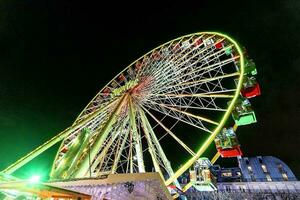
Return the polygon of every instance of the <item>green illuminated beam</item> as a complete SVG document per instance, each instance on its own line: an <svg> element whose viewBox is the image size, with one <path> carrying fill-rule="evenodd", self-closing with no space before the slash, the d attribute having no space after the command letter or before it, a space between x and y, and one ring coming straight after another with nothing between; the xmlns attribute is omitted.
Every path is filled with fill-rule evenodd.
<svg viewBox="0 0 300 200"><path fill-rule="evenodd" d="M111 103L96 111L81 121L79 121L58 134L43 144L14 163L2 171L2 172L7 174L11 174L18 169L48 149L65 138L66 136L89 121L96 116L101 112L111 105Z"/></svg>
<svg viewBox="0 0 300 200"><path fill-rule="evenodd" d="M244 57L241 49L235 40L234 40L230 37L224 34L212 32L204 32L204 34L215 34L226 38L231 42L233 43L237 50L240 56L240 74L236 92L233 98L228 107L228 108L218 126L213 132L206 140L199 150L196 153L196 154L181 167L175 172L174 176L170 177L164 184L169 185L189 168L205 151L214 140L216 136L221 130L225 124L232 111L234 107L234 105L239 96L240 91L242 87L244 70Z"/></svg>

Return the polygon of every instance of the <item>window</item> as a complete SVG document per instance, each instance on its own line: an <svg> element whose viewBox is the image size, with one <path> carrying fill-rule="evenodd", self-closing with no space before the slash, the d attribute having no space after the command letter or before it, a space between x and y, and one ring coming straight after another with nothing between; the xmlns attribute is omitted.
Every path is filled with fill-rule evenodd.
<svg viewBox="0 0 300 200"><path fill-rule="evenodd" d="M230 186L224 186L226 187L226 191L228 192L232 191L231 190Z"/></svg>
<svg viewBox="0 0 300 200"><path fill-rule="evenodd" d="M247 167L249 172L252 173L253 171L252 172L252 168L253 167L249 166Z"/></svg>
<svg viewBox="0 0 300 200"><path fill-rule="evenodd" d="M267 181L271 182L272 180L272 179L269 174L266 174Z"/></svg>
<svg viewBox="0 0 300 200"><path fill-rule="evenodd" d="M232 177L232 173L230 172L222 172L222 177Z"/></svg>
<svg viewBox="0 0 300 200"><path fill-rule="evenodd" d="M282 173L282 178L283 176L284 181L288 181L288 177L286 173Z"/></svg>
<svg viewBox="0 0 300 200"><path fill-rule="evenodd" d="M267 173L267 170L266 165L262 164L261 166L264 173Z"/></svg>
<svg viewBox="0 0 300 200"><path fill-rule="evenodd" d="M277 164L278 169L281 174L283 172L283 168L282 164L278 163L280 164Z"/></svg>

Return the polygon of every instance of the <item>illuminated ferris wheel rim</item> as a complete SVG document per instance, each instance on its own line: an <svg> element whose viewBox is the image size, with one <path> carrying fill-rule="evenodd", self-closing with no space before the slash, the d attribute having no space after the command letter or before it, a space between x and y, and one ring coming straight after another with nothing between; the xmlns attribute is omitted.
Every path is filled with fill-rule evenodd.
<svg viewBox="0 0 300 200"><path fill-rule="evenodd" d="M215 129L211 133L204 143L194 155L184 164L171 176L166 180L165 179L165 184L168 185L172 183L178 177L190 167L203 153L208 147L214 139L216 135L220 132L229 116L239 95L242 86L244 70L244 59L242 51L237 42L227 35L221 33L215 32L200 32L196 33L190 34L182 36L167 42L153 49L139 58L134 61L118 74L106 85L99 92L85 108L78 117L74 123L75 124L80 122L80 118L84 113L90 104L94 100L109 86L113 83L112 82L122 75L125 71L131 68L139 61L143 58L150 55L157 50L161 49L163 47L173 43L177 41L181 41L182 39L187 38L194 36L208 35L222 37L229 41L236 49L239 56L239 71L238 80L234 94L222 118ZM125 94L121 94L122 98L127 98ZM110 104L116 104L116 101L107 103ZM59 152L58 153L55 160L57 159ZM63 147L61 145L60 149Z"/></svg>

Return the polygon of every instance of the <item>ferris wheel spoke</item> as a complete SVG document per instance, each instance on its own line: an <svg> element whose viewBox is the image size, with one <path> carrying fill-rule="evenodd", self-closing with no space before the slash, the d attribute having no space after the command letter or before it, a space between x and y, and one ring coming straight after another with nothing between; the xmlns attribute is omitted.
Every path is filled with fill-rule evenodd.
<svg viewBox="0 0 300 200"><path fill-rule="evenodd" d="M92 148L90 152L90 159L87 155L82 161L81 166L75 174L75 177L80 177L84 176L85 172L89 165L89 159L94 160L97 154L99 149L102 145L105 139L111 130L113 125L116 121L117 114L118 115L121 111L121 110L128 98L128 95L124 94L119 100L118 98L118 103L111 113L111 114L107 121L103 127L98 135L98 136L93 144Z"/></svg>
<svg viewBox="0 0 300 200"><path fill-rule="evenodd" d="M224 88L220 82L220 84L216 84L212 82L203 82L203 83L191 85L182 86L178 86L171 88L163 90L163 88L159 91L155 91L158 93L154 95L150 93L149 95L156 96L161 96L165 94L166 93L178 93L187 92L187 90L190 90L190 93L195 93L200 91L198 90L203 91L200 93L206 93L214 91L216 89L221 89L221 93L223 91L231 91L229 90ZM154 91L150 91L153 93Z"/></svg>
<svg viewBox="0 0 300 200"><path fill-rule="evenodd" d="M108 151L111 147L115 141L116 137L117 139L117 135L114 131L109 139L108 137L108 141L104 143L103 147L99 155L95 158L91 167L91 171L94 172L95 170L97 175L101 170L106 156L108 156L107 153ZM99 169L96 169L97 168Z"/></svg>
<svg viewBox="0 0 300 200"><path fill-rule="evenodd" d="M231 98L234 96L230 93L237 91L234 89L229 89L227 90L217 91L205 92L197 94L193 93L175 94L171 94L171 93L155 95L153 94L152 96L148 95L151 97L148 101L155 102L159 101L163 103L169 102L170 103L177 106L178 104L179 106L185 103L181 102L180 103L180 104L175 103L180 101L178 100L181 99L193 98L194 100L199 99L199 101L204 100L204 98L209 98L210 100L210 102L209 101L206 103L209 103L214 100L216 98ZM173 101L176 100L176 102Z"/></svg>
<svg viewBox="0 0 300 200"><path fill-rule="evenodd" d="M168 116L174 119L186 124L190 125L194 127L202 130L208 133L211 133L211 131L204 126L201 120L199 120L186 116L183 115L174 111L170 110L166 110L165 108L161 107L158 105L154 106L154 103L152 106L148 106L146 105L149 109L153 110Z"/></svg>
<svg viewBox="0 0 300 200"><path fill-rule="evenodd" d="M167 65L163 65L163 68L164 70L169 69L167 72L161 71L161 72L156 74L152 75L153 78L156 78L162 75L162 73L163 72L163 74L167 74L166 78L168 78L172 75L173 77L174 73L174 69L176 65L177 70L176 71L175 70L176 74L180 74L180 73L185 71L185 70L198 63L200 61L196 60L191 63L188 63L188 62L200 54L204 53L201 51L189 58L178 63L176 62L168 61L168 63ZM187 62L188 64L186 64ZM184 67L181 67L182 66Z"/></svg>
<svg viewBox="0 0 300 200"><path fill-rule="evenodd" d="M191 57L184 62L179 64L186 64L186 62L188 63L187 65L191 67L192 66L199 63L199 62L203 62L202 63L201 65L210 64L208 63L217 60L219 60L219 57L225 54L226 49L231 48L231 46L227 46L221 50L213 52L215 51L213 49L209 49L210 47L208 49L210 50L204 49L200 51L199 51ZM198 58L195 60L192 59L196 57ZM190 60L193 60L193 62L189 63ZM216 42L220 42L222 40L220 40ZM212 56L212 60L211 58Z"/></svg>
<svg viewBox="0 0 300 200"><path fill-rule="evenodd" d="M157 172L162 176L160 177L164 177L162 173L160 168L158 159L156 155L156 151L149 132L146 125L144 120L142 120L142 125L143 131L145 135L148 145L148 150L151 156L154 167L156 172ZM140 111L139 112L140 114Z"/></svg>
<svg viewBox="0 0 300 200"><path fill-rule="evenodd" d="M91 171L96 171L95 174L99 173L99 172L102 167L107 152L112 146L115 142L117 137L122 134L121 131L121 125L119 124L114 124L114 125L107 136L103 140L103 142L98 151L97 155L93 161L91 167ZM128 121L128 119L124 119L124 123ZM99 135L101 133L102 129L100 129L99 131Z"/></svg>
<svg viewBox="0 0 300 200"><path fill-rule="evenodd" d="M169 175L170 177L174 175L174 172L169 161L166 156L163 149L160 144L158 139L157 139L156 135L153 130L143 110L141 109L139 109L139 113L141 118L141 121L143 129L148 136L147 136L148 138L147 139L152 143L151 148L157 150L157 154L160 158L162 162L162 164ZM177 187L180 188L181 188L177 180L177 178L174 182ZM158 165L157 167L159 171L160 171L160 167ZM157 161L157 159L155 156L156 160L154 161ZM164 176L161 173L162 177ZM152 142L153 140L153 144ZM153 156L154 158L154 155Z"/></svg>
<svg viewBox="0 0 300 200"><path fill-rule="evenodd" d="M237 76L241 75L240 74L239 72L235 72L235 73L226 74L219 76L218 76L211 78L206 78L198 80L191 81L187 81L179 83L178 85L174 85L174 87L177 86L183 86L188 85L193 87L197 86L198 83L202 83L201 84L217 80L221 80L225 78L229 78Z"/></svg>
<svg viewBox="0 0 300 200"><path fill-rule="evenodd" d="M225 60L218 63L213 64L208 66L206 66L197 70L197 69L192 72L189 76L193 75L193 73L200 72L202 71L202 73L195 75L191 78L184 80L184 78L188 76L188 74L178 77L175 76L171 77L172 75L167 76L162 80L169 78L171 78L171 82L170 80L169 83L166 84L165 82L159 83L156 84L155 87L156 88L160 90L154 90L152 91L163 92L167 90L172 90L172 89L174 86L174 82L177 84L186 82L192 80L197 80L197 78L202 78L205 73L208 73L212 71L222 67L227 64L228 64L234 60L234 58L230 58L230 59ZM182 81L183 80L185 81Z"/></svg>
<svg viewBox="0 0 300 200"><path fill-rule="evenodd" d="M114 100L98 106L93 109L94 110L84 114L83 115L84 111L82 114L73 124L74 126L77 122L78 123L83 120L91 116L95 113L101 111L100 115L108 114L116 105L115 104L117 103L117 99L114 99Z"/></svg>
<svg viewBox="0 0 300 200"><path fill-rule="evenodd" d="M170 107L163 104L159 104L159 106L166 108L170 110L175 111L179 113L183 114L187 116L195 118L199 120L207 122L214 125L219 125L219 123L204 117L196 115L193 114L185 111L180 110L174 107Z"/></svg>
<svg viewBox="0 0 300 200"><path fill-rule="evenodd" d="M129 110L130 122L130 126L133 132L133 139L136 151L137 160L138 164L139 172L145 172L145 168L143 160L142 145L140 135L138 132L137 128L136 119L136 106L135 108L133 104L131 98L129 98Z"/></svg>
<svg viewBox="0 0 300 200"><path fill-rule="evenodd" d="M213 108L212 106L212 108L208 107L204 107L204 105L200 105L194 102L193 101L191 105L182 105L176 104L176 107L182 109L188 109L201 110L205 110L218 111L222 112L226 111L226 109L217 107ZM174 106L174 104L166 103L163 104L170 107ZM150 103L153 104L159 105L159 103L155 102ZM148 107L151 105L145 105ZM148 102L150 102L149 100Z"/></svg>
<svg viewBox="0 0 300 200"><path fill-rule="evenodd" d="M152 118L166 131L167 131L168 134L173 137L173 139L177 141L185 150L193 156L194 155L196 154L183 142L169 129L164 125L155 117L153 117L155 116L151 114L147 109L143 108L147 113Z"/></svg>
<svg viewBox="0 0 300 200"><path fill-rule="evenodd" d="M209 97L210 98L206 98L198 96L198 97L186 94L188 95L184 97L176 96L170 96L166 95L159 98L158 97L149 99L145 101L153 104L159 104L161 103L166 105L168 104L172 107L178 107L191 106L193 105L198 106L198 109L208 109L215 110L213 109L219 110L223 110L214 103L215 98ZM216 91L214 92L207 92L202 94L205 95L207 95L206 96L210 94L221 93L221 91ZM189 98L194 101L188 101L192 103L185 103L185 101ZM227 90L227 92L231 92L235 90ZM209 107L211 105L214 107ZM179 101L179 100L183 100L184 101Z"/></svg>
<svg viewBox="0 0 300 200"><path fill-rule="evenodd" d="M166 98L171 97L177 98L194 97L211 98L231 98L235 95L228 94L212 93L208 92L208 93L191 94L171 94L171 93L163 95L159 95L159 96L168 97Z"/></svg>
<svg viewBox="0 0 300 200"><path fill-rule="evenodd" d="M177 68L181 66L190 60L194 58L199 55L201 55L204 57L206 55L202 55L204 51L205 53L206 49L207 48L204 48L199 51L195 54L193 55L189 58L185 60L183 60L191 54L191 53L196 52L194 51L200 47L198 45L198 47L191 49L190 50L190 51L185 53L184 55L180 57L179 56L172 58L174 59L168 60L167 64L164 63L164 69L169 69L173 68L176 63ZM157 71L156 70L156 74L150 74L151 76L156 77L157 73ZM213 36L210 37L206 39L207 40L213 37ZM218 42L222 41L223 40L219 40ZM177 54L180 55L180 53ZM181 47L180 49L182 49ZM195 61L194 63L196 63Z"/></svg>
<svg viewBox="0 0 300 200"><path fill-rule="evenodd" d="M191 72L188 72L179 77L179 78L183 78L188 76L192 77L189 79L196 79L198 77L202 78L203 74L213 71L226 65L230 63L235 61L240 56L235 56L230 58L211 64L208 65L205 63L195 69L192 68L190 71Z"/></svg>
<svg viewBox="0 0 300 200"><path fill-rule="evenodd" d="M106 141L103 142L103 144L99 150L99 152L96 158L95 158L91 167L92 171L95 171L97 167L98 168L97 171L98 174L103 165L105 158L106 155L107 157L107 152L111 147L116 140L117 136L119 139L121 138L123 133L124 127L128 121L128 116L123 122L121 125L115 125L115 127L110 133L110 137L107 138Z"/></svg>
<svg viewBox="0 0 300 200"><path fill-rule="evenodd" d="M203 65L207 65L205 64L212 65L208 63L214 61L219 61L219 58L223 55L224 55L226 50L232 48L232 45L225 47L221 50L214 52L214 50L207 51L206 54L202 54L207 50L203 50L194 55L187 60L186 59L184 63L180 63L180 64L184 64L199 55L202 55L198 57L198 59L193 62L188 64L187 66L191 67L192 66L199 62L204 61L206 61L201 64ZM222 41L220 40L215 43ZM210 53L213 52L215 53ZM182 65L177 65L180 66ZM212 60L211 58L212 56Z"/></svg>
<svg viewBox="0 0 300 200"><path fill-rule="evenodd" d="M157 104L161 103L167 105L169 104L171 107L174 106L178 107L185 106L189 106L193 105L198 106L198 109L215 110L223 110L214 103L214 99L212 98L209 99L200 97L190 97L191 103L185 103L186 98L167 97L159 98L155 97L157 98L153 98L145 101L150 103L150 107L151 109L151 104ZM215 92L209 92L212 94ZM175 100L176 100L176 102L172 101ZM184 101L179 101L179 100L183 100ZM195 100L191 101L192 99L193 99Z"/></svg>
<svg viewBox="0 0 300 200"><path fill-rule="evenodd" d="M112 168L111 173L115 173L117 169L118 162L120 161L120 156L121 158L122 153L124 150L125 145L130 131L129 124L127 128L128 129L124 128L125 130L125 134L122 142L119 148L118 149L117 154L116 152L116 157L113 164ZM127 123L126 121L125 125Z"/></svg>
<svg viewBox="0 0 300 200"><path fill-rule="evenodd" d="M183 123L190 125L194 127L202 130L208 133L211 133L211 131L204 126L201 120L196 119L177 112L166 108L159 105L159 103L154 102L154 103L147 105L146 103L145 107L146 106L150 109L168 116ZM172 104L171 106L173 106Z"/></svg>
<svg viewBox="0 0 300 200"><path fill-rule="evenodd" d="M128 162L127 163L126 172L130 171L128 172L133 173L133 153L132 136L132 134L133 136L132 131L130 131L129 150Z"/></svg>
<svg viewBox="0 0 300 200"><path fill-rule="evenodd" d="M99 109L103 108L102 107L111 105L112 103L117 101L117 98L112 96L105 93L103 93L99 92L92 100L83 110L80 114L76 119L73 124L77 123L77 122L83 118Z"/></svg>
<svg viewBox="0 0 300 200"><path fill-rule="evenodd" d="M179 55L185 51L187 49L181 48L179 44L186 38L181 38L180 40L169 43L170 44L161 48L160 49L159 51L162 55L163 53L163 57L158 63L158 65L165 64L166 61L176 61L174 60L178 59L178 55L177 57L176 54ZM180 48L175 49L175 52L173 48L172 50L173 52L171 55L170 50L171 52L170 48L172 45L177 46ZM168 52L166 56L165 54L167 53L162 51L166 50L166 48L169 53ZM185 55L193 51L191 50L190 52L186 52ZM201 36L197 39L200 39L204 36ZM199 45L198 47L195 48L199 48ZM188 40L191 38L187 39ZM210 37L212 37L211 35ZM154 51L153 52L154 54Z"/></svg>
<svg viewBox="0 0 300 200"><path fill-rule="evenodd" d="M111 172L112 168L111 169L113 162L114 164L115 158L115 153L120 143L122 137L121 136L120 134L118 138L118 139L115 140L113 144L113 146L112 144L109 150L109 153L107 153L107 156L103 158L100 164L100 166L98 172L101 171L106 171L110 173L111 175L112 171Z"/></svg>

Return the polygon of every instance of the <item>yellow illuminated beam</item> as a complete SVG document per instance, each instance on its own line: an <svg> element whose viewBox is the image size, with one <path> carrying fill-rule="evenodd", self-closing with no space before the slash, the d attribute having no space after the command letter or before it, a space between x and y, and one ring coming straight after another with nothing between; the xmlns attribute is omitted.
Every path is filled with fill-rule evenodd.
<svg viewBox="0 0 300 200"><path fill-rule="evenodd" d="M193 186L193 181L191 181L183 187L182 191L185 192L191 187Z"/></svg>
<svg viewBox="0 0 300 200"><path fill-rule="evenodd" d="M213 158L211 160L212 165L213 164L217 161L221 154L217 151Z"/></svg>
<svg viewBox="0 0 300 200"><path fill-rule="evenodd" d="M191 117L207 122L215 125L219 125L219 123L204 117L192 114L193 113L189 113L185 111L184 111L171 107L167 106L163 104L157 104L159 105L166 108L171 110L174 111L178 112Z"/></svg>

